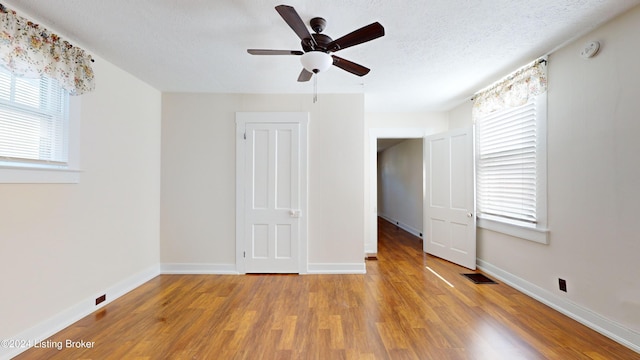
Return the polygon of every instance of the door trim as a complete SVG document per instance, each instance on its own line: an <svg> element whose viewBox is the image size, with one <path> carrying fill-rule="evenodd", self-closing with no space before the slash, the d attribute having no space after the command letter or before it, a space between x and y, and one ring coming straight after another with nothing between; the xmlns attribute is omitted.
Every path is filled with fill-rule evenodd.
<svg viewBox="0 0 640 360"><path fill-rule="evenodd" d="M302 215L299 220L299 264L298 268L300 274L308 274L308 125L310 116L308 112L236 112L236 231L236 269L239 274L246 274L244 259L245 243L245 203L244 198L245 190L244 186L246 153L244 144L246 124L251 123L271 123L275 124L294 123L299 125L300 133L300 209Z"/></svg>

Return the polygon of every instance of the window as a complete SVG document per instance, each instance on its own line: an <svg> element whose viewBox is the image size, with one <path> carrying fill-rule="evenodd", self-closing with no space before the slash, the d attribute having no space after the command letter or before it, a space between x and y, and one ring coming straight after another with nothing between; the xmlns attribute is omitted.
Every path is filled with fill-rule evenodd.
<svg viewBox="0 0 640 360"><path fill-rule="evenodd" d="M69 96L54 79L45 76L39 79L24 78L16 76L0 65L0 166L2 167L1 182L78 182L76 181L50 181L46 179L46 171L64 171L69 169ZM28 171L37 171L37 180L28 180ZM60 174L55 176L60 179Z"/></svg>
<svg viewBox="0 0 640 360"><path fill-rule="evenodd" d="M73 45L44 27L18 15L15 11L0 4L2 42L0 62L0 183L75 183L79 182L78 160L80 101L71 99L68 95L79 95L92 91L95 87L92 57L83 49Z"/></svg>
<svg viewBox="0 0 640 360"><path fill-rule="evenodd" d="M476 124L476 157L478 226L543 243L547 243L546 215L546 91L527 95L523 104L499 106L496 110L486 113L474 114ZM503 89L513 89L517 87L511 83ZM531 78L527 76L527 85Z"/></svg>

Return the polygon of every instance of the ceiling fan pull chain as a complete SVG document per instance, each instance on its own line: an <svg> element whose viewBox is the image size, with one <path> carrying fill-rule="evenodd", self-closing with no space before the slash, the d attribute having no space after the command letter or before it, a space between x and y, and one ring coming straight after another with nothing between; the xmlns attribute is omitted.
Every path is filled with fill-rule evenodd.
<svg viewBox="0 0 640 360"><path fill-rule="evenodd" d="M313 103L316 103L317 101L317 82L318 76L317 74L313 77L314 79L314 90Z"/></svg>

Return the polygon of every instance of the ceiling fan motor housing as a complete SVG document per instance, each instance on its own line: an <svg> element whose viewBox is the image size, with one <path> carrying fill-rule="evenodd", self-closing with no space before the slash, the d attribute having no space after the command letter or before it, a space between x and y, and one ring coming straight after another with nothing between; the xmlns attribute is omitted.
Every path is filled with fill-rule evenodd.
<svg viewBox="0 0 640 360"><path fill-rule="evenodd" d="M328 50L328 46L333 40L328 36L323 34L319 34L311 34L316 44L315 49L312 44L310 39L304 39L301 41L301 45L304 51L306 52L314 50L322 51L327 52Z"/></svg>

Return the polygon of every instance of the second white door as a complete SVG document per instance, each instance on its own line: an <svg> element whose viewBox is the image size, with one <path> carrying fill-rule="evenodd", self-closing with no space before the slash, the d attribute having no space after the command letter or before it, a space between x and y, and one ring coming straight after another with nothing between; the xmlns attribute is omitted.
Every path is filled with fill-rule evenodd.
<svg viewBox="0 0 640 360"><path fill-rule="evenodd" d="M424 251L431 254L471 269L476 269L476 238L473 133L473 128L465 128L425 137L424 146L425 175L424 228Z"/></svg>

